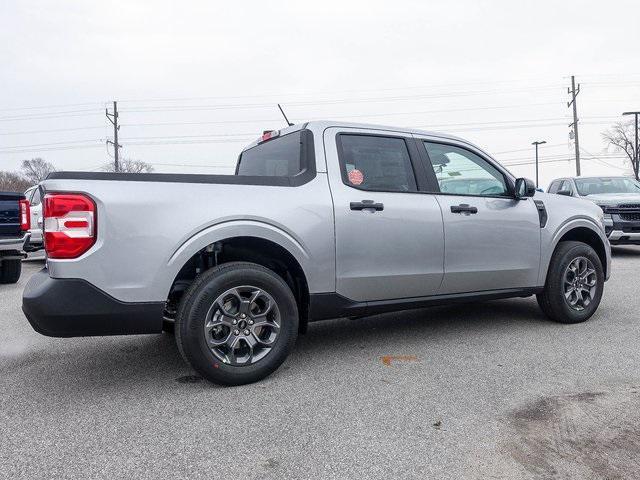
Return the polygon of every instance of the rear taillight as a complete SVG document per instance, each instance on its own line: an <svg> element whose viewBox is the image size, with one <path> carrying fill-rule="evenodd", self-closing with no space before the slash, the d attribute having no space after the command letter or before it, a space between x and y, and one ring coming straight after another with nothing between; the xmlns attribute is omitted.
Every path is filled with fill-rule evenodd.
<svg viewBox="0 0 640 480"><path fill-rule="evenodd" d="M27 231L31 229L30 220L30 204L28 200L24 199L18 201L19 202L20 227L21 231Z"/></svg>
<svg viewBox="0 0 640 480"><path fill-rule="evenodd" d="M44 196L43 209L45 244L45 249L49 258L60 259L66 259L77 258L91 248L96 240L96 206L92 199L83 194L49 193Z"/></svg>
<svg viewBox="0 0 640 480"><path fill-rule="evenodd" d="M263 131L263 135L260 138L258 143L261 143L274 138L278 137L281 133L277 130L272 130L268 131Z"/></svg>

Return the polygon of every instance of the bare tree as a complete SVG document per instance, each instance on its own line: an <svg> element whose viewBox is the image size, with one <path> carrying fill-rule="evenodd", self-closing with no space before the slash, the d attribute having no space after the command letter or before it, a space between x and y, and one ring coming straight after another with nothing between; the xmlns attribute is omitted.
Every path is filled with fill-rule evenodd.
<svg viewBox="0 0 640 480"><path fill-rule="evenodd" d="M22 174L33 184L37 184L43 181L51 172L55 171L54 165L38 157L30 160L24 160L22 163Z"/></svg>
<svg viewBox="0 0 640 480"><path fill-rule="evenodd" d="M146 162L139 160L125 159L121 159L119 163L119 173L151 173L155 170L152 165ZM115 172L115 167L113 163L109 163L103 167L103 171L110 172Z"/></svg>
<svg viewBox="0 0 640 480"><path fill-rule="evenodd" d="M636 162L635 131L634 132L635 126L633 122L619 122L615 124L608 130L602 133L602 136L608 147L612 147L617 151L624 152L628 158L633 170L634 175L637 180L639 177L639 166Z"/></svg>
<svg viewBox="0 0 640 480"><path fill-rule="evenodd" d="M31 186L33 185L31 181L18 173L4 171L0 171L0 191L11 192L23 192Z"/></svg>

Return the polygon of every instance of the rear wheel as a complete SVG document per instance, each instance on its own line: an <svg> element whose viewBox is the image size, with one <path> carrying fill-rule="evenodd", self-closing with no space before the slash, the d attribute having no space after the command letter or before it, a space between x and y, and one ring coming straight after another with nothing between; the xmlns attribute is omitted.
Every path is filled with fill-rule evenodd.
<svg viewBox="0 0 640 480"><path fill-rule="evenodd" d="M8 284L17 283L21 275L21 267L22 263L20 259L14 259L8 260L0 261L0 284Z"/></svg>
<svg viewBox="0 0 640 480"><path fill-rule="evenodd" d="M235 262L218 266L204 273L191 285L182 298L176 318L175 329L176 341L183 356L196 371L211 382L224 385L240 385L261 380L273 372L284 362L296 341L298 329L298 311L294 296L286 282L272 271L256 264Z"/></svg>
<svg viewBox="0 0 640 480"><path fill-rule="evenodd" d="M553 255L548 272L544 291L537 295L538 303L545 314L552 320L563 323L577 323L585 321L594 314L601 301L604 285L604 272L600 259L592 247L581 242L572 241L560 242Z"/></svg>

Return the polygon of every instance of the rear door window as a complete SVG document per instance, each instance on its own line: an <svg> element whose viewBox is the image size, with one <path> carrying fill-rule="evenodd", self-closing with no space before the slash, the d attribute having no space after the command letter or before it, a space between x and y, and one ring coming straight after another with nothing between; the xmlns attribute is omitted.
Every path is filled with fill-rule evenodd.
<svg viewBox="0 0 640 480"><path fill-rule="evenodd" d="M238 163L236 175L289 177L294 176L302 172L304 167L303 162L303 152L302 131L292 133L264 142L242 152Z"/></svg>
<svg viewBox="0 0 640 480"><path fill-rule="evenodd" d="M349 134L339 134L337 139L339 156L343 180L346 185L363 190L391 192L412 192L417 190L415 177L408 148L404 138L371 135Z"/></svg>

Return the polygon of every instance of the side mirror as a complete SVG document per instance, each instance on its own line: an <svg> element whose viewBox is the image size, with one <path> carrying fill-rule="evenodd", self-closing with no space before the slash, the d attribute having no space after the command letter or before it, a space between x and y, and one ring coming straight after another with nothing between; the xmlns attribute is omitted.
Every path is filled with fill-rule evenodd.
<svg viewBox="0 0 640 480"><path fill-rule="evenodd" d="M534 183L532 180L524 178L518 178L515 183L515 197L519 199L523 198L532 197L535 195L536 188Z"/></svg>
<svg viewBox="0 0 640 480"><path fill-rule="evenodd" d="M567 190L560 190L555 194L567 196L572 196L572 195L571 191Z"/></svg>

